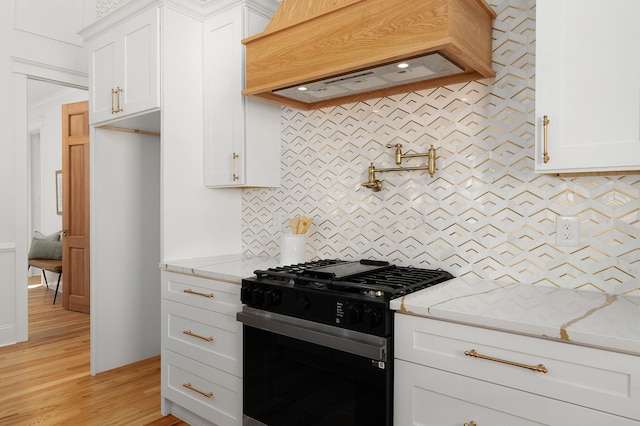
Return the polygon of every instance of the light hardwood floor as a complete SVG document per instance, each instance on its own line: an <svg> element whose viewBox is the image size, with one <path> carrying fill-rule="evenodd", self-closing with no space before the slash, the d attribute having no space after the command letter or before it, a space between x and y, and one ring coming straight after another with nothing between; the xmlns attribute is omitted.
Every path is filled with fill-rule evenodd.
<svg viewBox="0 0 640 426"><path fill-rule="evenodd" d="M90 375L89 335L89 315L63 310L60 296L53 306L55 282L51 290L30 284L29 297L29 340L15 345L0 347L0 425L36 425L40 426L59 425L142 425L170 426L187 424L171 416L163 417L160 413L160 359L156 357L93 376ZM39 277L33 277L30 281L39 283Z"/></svg>

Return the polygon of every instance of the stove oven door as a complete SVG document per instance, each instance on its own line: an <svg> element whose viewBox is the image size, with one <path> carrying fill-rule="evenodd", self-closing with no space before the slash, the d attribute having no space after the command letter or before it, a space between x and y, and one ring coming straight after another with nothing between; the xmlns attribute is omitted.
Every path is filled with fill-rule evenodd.
<svg viewBox="0 0 640 426"><path fill-rule="evenodd" d="M238 320L243 322L244 343L243 350L243 396L244 426L264 425L271 426L392 426L392 379L390 351L390 339L373 336L245 307L238 315Z"/></svg>

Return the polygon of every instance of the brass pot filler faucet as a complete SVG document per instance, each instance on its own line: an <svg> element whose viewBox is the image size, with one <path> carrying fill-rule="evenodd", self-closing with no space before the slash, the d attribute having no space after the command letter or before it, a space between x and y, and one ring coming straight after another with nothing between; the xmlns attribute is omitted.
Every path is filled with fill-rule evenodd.
<svg viewBox="0 0 640 426"><path fill-rule="evenodd" d="M382 190L382 182L376 179L375 173L378 172L402 171L417 170L427 170L430 176L433 177L436 170L436 150L432 144L427 153L413 154L402 154L402 144L399 143L394 145L388 143L387 148L395 148L395 163L399 166L401 166L403 158L424 157L428 157L427 163L426 165L410 167L398 167L376 169L372 162L368 168L368 181L361 185L368 188L375 192Z"/></svg>

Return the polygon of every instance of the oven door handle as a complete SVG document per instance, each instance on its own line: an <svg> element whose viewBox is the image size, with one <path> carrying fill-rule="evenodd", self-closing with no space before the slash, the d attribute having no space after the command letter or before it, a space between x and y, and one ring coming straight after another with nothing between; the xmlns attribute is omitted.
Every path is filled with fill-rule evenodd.
<svg viewBox="0 0 640 426"><path fill-rule="evenodd" d="M383 362L387 362L387 339L382 337L366 335L354 331L339 329L333 334L330 330L335 327L323 326L323 330L316 329L316 324L308 321L293 318L292 321L281 321L272 317L266 318L243 311L237 313L237 320L245 325L304 341L370 359Z"/></svg>

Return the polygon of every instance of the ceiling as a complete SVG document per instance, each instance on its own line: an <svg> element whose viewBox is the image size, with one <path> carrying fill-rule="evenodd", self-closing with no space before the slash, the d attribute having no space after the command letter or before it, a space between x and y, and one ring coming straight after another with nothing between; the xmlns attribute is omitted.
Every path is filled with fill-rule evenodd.
<svg viewBox="0 0 640 426"><path fill-rule="evenodd" d="M43 101L43 100L51 98L66 91L75 90L61 84L57 84L53 82L43 81L33 79L29 79L27 87L27 99L28 105L33 105Z"/></svg>

